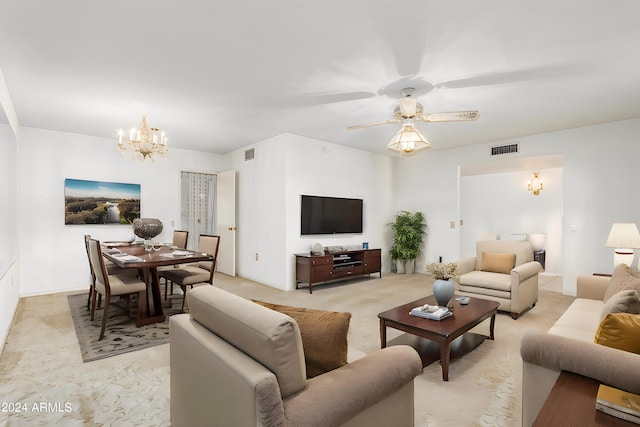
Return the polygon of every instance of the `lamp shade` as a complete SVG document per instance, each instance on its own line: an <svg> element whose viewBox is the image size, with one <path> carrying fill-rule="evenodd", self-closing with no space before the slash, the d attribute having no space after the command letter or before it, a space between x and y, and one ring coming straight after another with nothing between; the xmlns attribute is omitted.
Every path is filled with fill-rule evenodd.
<svg viewBox="0 0 640 427"><path fill-rule="evenodd" d="M417 151L431 147L430 143L424 137L411 123L407 125L403 125L402 129L393 137L387 147L390 150L397 151L406 154L412 154Z"/></svg>
<svg viewBox="0 0 640 427"><path fill-rule="evenodd" d="M640 248L640 234L635 223L614 223L605 244L606 247L615 248L624 248L635 249Z"/></svg>

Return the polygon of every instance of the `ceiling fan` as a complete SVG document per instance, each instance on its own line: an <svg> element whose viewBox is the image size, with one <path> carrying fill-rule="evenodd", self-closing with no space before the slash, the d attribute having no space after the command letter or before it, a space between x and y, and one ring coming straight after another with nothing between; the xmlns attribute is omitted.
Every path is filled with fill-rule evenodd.
<svg viewBox="0 0 640 427"><path fill-rule="evenodd" d="M430 122L471 121L476 120L479 116L479 111L468 111L433 113L425 114L424 109L422 104L412 97L415 91L412 87L402 88L402 97L393 109L393 118L385 121L352 126L348 127L349 130L357 129L385 124L402 123L402 128L392 139L388 145L388 149L409 155L413 154L417 151L430 148L430 144L424 137L415 127L415 121Z"/></svg>

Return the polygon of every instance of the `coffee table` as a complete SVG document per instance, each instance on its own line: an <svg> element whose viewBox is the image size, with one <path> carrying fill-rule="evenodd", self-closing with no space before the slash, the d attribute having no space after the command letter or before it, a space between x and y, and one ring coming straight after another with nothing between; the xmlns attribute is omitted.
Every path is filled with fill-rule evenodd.
<svg viewBox="0 0 640 427"><path fill-rule="evenodd" d="M468 353L482 343L487 338L493 340L494 336L495 315L499 306L498 302L471 297L468 305L461 305L453 298L450 306L454 315L439 321L409 315L411 309L425 304L436 305L435 297L430 296L394 308L378 314L380 321L380 330L381 348L391 345L407 344L416 349L420 355L424 367L438 360L441 360L443 381L448 381L449 363L452 358L456 358ZM468 331L474 327L490 317L490 336L485 336ZM393 328L407 333L387 342L386 327Z"/></svg>

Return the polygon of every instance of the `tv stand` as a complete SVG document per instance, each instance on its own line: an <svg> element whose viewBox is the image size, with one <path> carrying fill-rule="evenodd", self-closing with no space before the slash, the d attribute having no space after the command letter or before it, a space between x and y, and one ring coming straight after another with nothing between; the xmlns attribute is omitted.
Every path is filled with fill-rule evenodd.
<svg viewBox="0 0 640 427"><path fill-rule="evenodd" d="M325 255L313 255L309 253L295 254L296 260L296 290L300 283L309 283L309 292L311 295L313 286L318 284L369 276L373 273L377 273L381 276L381 249L358 249L356 250L344 250L332 252L325 251Z"/></svg>

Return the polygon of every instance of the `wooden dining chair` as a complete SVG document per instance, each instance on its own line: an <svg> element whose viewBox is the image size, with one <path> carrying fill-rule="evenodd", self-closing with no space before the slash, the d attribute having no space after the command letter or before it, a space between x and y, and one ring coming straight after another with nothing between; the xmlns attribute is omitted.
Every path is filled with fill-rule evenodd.
<svg viewBox="0 0 640 427"><path fill-rule="evenodd" d="M172 244L179 249L186 249L187 245L189 232L184 230L173 230ZM172 265L174 266L159 267L157 272L161 272L161 271L179 267L179 265ZM169 282L165 279L164 299L166 300L168 293L167 293L169 286ZM173 287L172 292L173 294Z"/></svg>
<svg viewBox="0 0 640 427"><path fill-rule="evenodd" d="M147 284L135 275L114 275L108 274L101 248L99 240L89 239L88 244L90 261L95 278L92 294L91 303L91 319L93 322L98 295L103 295L105 300L103 312L103 316L99 341L104 338L109 308L112 296L120 296L126 298L126 307L127 315L129 315L130 303L130 296L133 294L137 295L138 308L137 313L136 324L140 323L146 311L147 298L146 293Z"/></svg>
<svg viewBox="0 0 640 427"><path fill-rule="evenodd" d="M184 230L173 230L172 244L175 246L180 249L186 249L187 245L188 238L189 232Z"/></svg>
<svg viewBox="0 0 640 427"><path fill-rule="evenodd" d="M186 300L187 287L193 288L196 285L208 283L212 286L220 240L220 236L216 235L199 235L198 252L200 252L212 255L212 261L205 261L176 268L159 271L160 277L166 280L168 287L171 283L171 291L173 294L173 284L175 283L180 286L183 292L181 311L184 311L185 300Z"/></svg>
<svg viewBox="0 0 640 427"><path fill-rule="evenodd" d="M95 286L95 274L91 263L89 251L89 240L91 239L91 235L86 234L88 235L84 235L84 242L90 269L90 283L87 304L87 310L90 310L91 300L93 295L93 291ZM138 274L136 270L128 269L123 269L119 267L112 262L106 259L103 259L107 273L113 275L136 275ZM101 303L101 296L100 294L97 306L100 307Z"/></svg>

